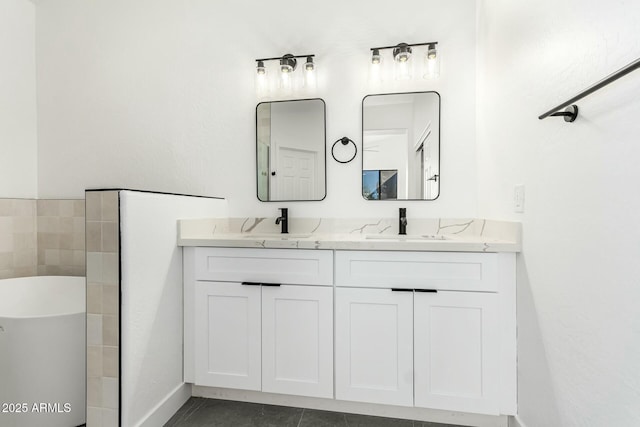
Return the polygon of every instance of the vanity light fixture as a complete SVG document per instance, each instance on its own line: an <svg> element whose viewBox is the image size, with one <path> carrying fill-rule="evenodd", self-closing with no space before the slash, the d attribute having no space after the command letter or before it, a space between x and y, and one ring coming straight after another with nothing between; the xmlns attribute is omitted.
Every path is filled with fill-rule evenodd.
<svg viewBox="0 0 640 427"><path fill-rule="evenodd" d="M305 58L303 82L304 88L309 91L314 91L316 88L316 65L314 62L315 55L294 55L289 53L279 57L256 59L256 90L258 97L266 97L269 93L269 89L275 89L277 86L285 95L289 95L301 85L299 81L300 79L295 72L298 67L298 58ZM279 61L279 72L277 72L279 83L271 82L270 85L269 77L265 63L271 61Z"/></svg>
<svg viewBox="0 0 640 427"><path fill-rule="evenodd" d="M392 49L392 54L394 61L394 72L396 80L411 80L413 73L413 65L414 47L428 46L424 58L423 72L420 74L425 78L434 78L439 76L439 55L436 46L439 42L431 42L410 44L402 42L394 46L387 46L371 48L372 54L371 60L370 79L372 83L376 83L382 80L382 57L379 51L384 50Z"/></svg>

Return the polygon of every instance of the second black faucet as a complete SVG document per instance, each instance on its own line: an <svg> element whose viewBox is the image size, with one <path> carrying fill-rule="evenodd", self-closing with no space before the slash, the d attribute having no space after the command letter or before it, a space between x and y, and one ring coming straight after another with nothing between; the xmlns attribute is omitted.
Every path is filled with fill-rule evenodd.
<svg viewBox="0 0 640 427"><path fill-rule="evenodd" d="M288 234L288 209L286 208L279 208L281 211L281 216L277 218L276 219L275 224L281 224L281 233L284 234Z"/></svg>
<svg viewBox="0 0 640 427"><path fill-rule="evenodd" d="M399 235L406 235L407 220L406 215L406 208L399 208Z"/></svg>

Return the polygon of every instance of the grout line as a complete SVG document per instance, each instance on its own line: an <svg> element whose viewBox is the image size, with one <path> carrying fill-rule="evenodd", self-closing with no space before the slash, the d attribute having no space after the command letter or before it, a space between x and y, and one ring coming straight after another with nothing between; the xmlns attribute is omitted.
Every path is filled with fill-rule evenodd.
<svg viewBox="0 0 640 427"><path fill-rule="evenodd" d="M305 408L302 409L304 410L302 410L300 418L298 422L297 427L299 427L303 418L305 410Z"/></svg>
<svg viewBox="0 0 640 427"><path fill-rule="evenodd" d="M186 421L194 414L204 405L204 403L200 401L194 401L189 408L186 409L183 414L180 420L182 421Z"/></svg>

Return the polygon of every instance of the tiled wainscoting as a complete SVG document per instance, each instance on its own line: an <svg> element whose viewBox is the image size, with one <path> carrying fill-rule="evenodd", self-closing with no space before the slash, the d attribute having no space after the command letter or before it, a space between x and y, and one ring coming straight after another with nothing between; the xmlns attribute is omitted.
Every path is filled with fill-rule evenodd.
<svg viewBox="0 0 640 427"><path fill-rule="evenodd" d="M31 276L37 276L37 268L36 201L27 199L0 199L0 279Z"/></svg>
<svg viewBox="0 0 640 427"><path fill-rule="evenodd" d="M85 250L84 200L32 199L0 199L0 279L7 278L43 275L58 275L85 276Z"/></svg>
<svg viewBox="0 0 640 427"><path fill-rule="evenodd" d="M37 275L85 276L85 200L57 200L39 199L37 203Z"/></svg>
<svg viewBox="0 0 640 427"><path fill-rule="evenodd" d="M119 302L120 288L119 255L119 191L86 191L87 296L87 427L118 427L119 389Z"/></svg>

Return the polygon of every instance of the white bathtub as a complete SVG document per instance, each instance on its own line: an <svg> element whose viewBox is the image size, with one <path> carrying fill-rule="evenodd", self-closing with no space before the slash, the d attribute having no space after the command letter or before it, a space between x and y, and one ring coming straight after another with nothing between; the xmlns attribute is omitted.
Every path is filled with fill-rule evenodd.
<svg viewBox="0 0 640 427"><path fill-rule="evenodd" d="M72 427L85 424L85 362L86 358L85 301L85 277L74 277L43 276L0 280L0 427Z"/></svg>

